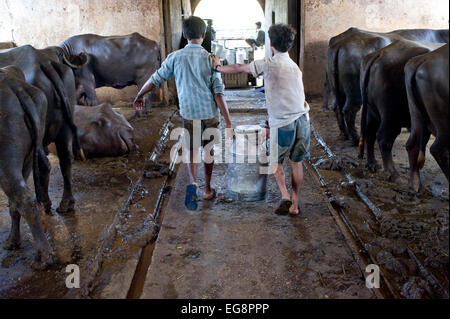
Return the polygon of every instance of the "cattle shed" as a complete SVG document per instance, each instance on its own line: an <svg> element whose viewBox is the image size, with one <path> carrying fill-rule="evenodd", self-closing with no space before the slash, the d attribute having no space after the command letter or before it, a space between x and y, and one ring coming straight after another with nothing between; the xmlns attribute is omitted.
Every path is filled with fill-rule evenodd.
<svg viewBox="0 0 450 319"><path fill-rule="evenodd" d="M56 298L107 299L449 299L449 155L448 124L448 84L449 0L0 0L0 242L6 248L0 248L0 299ZM209 185L208 166L195 172L195 183L184 142L192 117L203 117L202 127L219 131L211 189ZM216 55L221 65L214 70L203 50L202 60L191 51L190 65L172 63L174 78L164 82L168 68L156 73L163 62L174 58L188 43L183 36L183 20L198 15L207 25L205 49ZM295 34L286 55L274 55L269 29L276 24L290 25L283 32ZM215 309L175 304L167 313L217 316L227 305L218 302ZM289 148L288 159L267 174L261 172L277 162L271 158L273 140L278 140L277 151ZM257 60L265 67L258 76L253 66L240 73L228 74L234 64L246 64ZM208 78L206 94L201 81L186 82L180 74L197 72ZM136 98L150 76L161 80L150 93ZM227 116L221 103L223 97L234 131L234 140L226 137ZM281 317L281 310L268 301L271 317ZM273 71L282 56L286 72ZM246 151L244 163L235 162L241 148ZM187 113L184 104L196 104L197 109ZM231 310L245 315L244 304ZM256 163L249 160L254 142ZM204 150L200 157L206 162L209 154ZM279 183L288 180L286 192ZM266 41L258 43L261 30ZM270 74L276 74L277 81L271 82Z"/></svg>
<svg viewBox="0 0 450 319"><path fill-rule="evenodd" d="M155 0L119 1L62 0L57 2L42 0L38 1L10 1L6 0L1 2L0 41L14 41L19 45L30 44L39 48L58 44L67 38L75 34L91 33L103 35L122 35L137 32L160 43L162 47L171 50L179 48L181 36L181 17L190 15L200 1L179 0L159 1ZM306 78L305 85L307 94L314 95L322 94L324 74L316 71L326 66L326 50L330 38L352 27L381 32L386 32L398 29L421 28L439 29L448 27L448 2L443 0L434 0L432 5L426 0L379 1L375 0L290 1L286 0L262 0L258 3L265 9L265 25L269 26L273 23L296 23L301 36L300 50L297 55L303 54L301 61ZM224 1L222 5L226 6L228 2Z"/></svg>

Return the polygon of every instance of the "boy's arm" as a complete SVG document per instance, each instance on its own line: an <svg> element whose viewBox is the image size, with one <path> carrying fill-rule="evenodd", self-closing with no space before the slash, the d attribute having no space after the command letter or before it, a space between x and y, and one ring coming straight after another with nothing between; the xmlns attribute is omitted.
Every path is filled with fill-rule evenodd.
<svg viewBox="0 0 450 319"><path fill-rule="evenodd" d="M231 119L227 105L223 94L219 93L220 94L214 94L214 99L226 123L226 132L227 138L232 138L233 133L232 132L232 124Z"/></svg>
<svg viewBox="0 0 450 319"><path fill-rule="evenodd" d="M141 111L143 107L144 103L144 96L152 90L168 80L172 77L174 73L173 62L173 56L169 55L165 61L162 64L159 70L156 71L147 81L141 89L135 99L133 104L136 110Z"/></svg>
<svg viewBox="0 0 450 319"><path fill-rule="evenodd" d="M212 55L213 67L213 69L218 71L222 73L234 74L239 73L251 73L250 64L238 64L223 66L221 65L220 60L218 56Z"/></svg>
<svg viewBox="0 0 450 319"><path fill-rule="evenodd" d="M219 57L215 55L211 55L213 63L213 69L222 73L234 74L239 73L250 73L254 75L256 77L261 75L265 72L259 71L258 72L259 69L263 70L263 66L260 64L265 62L263 61L255 61L250 64L239 64L225 65L221 65ZM252 70L252 65L254 65L254 70ZM255 64L260 63L257 65Z"/></svg>
<svg viewBox="0 0 450 319"><path fill-rule="evenodd" d="M233 65L228 65L224 66L220 65L216 68L216 70L222 73L230 74L245 73L251 73L250 64L235 64Z"/></svg>
<svg viewBox="0 0 450 319"><path fill-rule="evenodd" d="M156 86L152 81L150 77L145 84L141 89L138 94L133 103L133 105L137 111L142 111L144 104L144 96L156 87Z"/></svg>

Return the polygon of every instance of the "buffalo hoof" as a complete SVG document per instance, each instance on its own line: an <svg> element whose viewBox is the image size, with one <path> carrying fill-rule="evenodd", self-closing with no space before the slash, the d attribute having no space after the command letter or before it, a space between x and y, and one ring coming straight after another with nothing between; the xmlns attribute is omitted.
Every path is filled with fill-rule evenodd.
<svg viewBox="0 0 450 319"><path fill-rule="evenodd" d="M67 200L65 200L63 199L60 204L61 205L57 208L57 212L61 214L67 213L71 213L75 211L75 202L73 199Z"/></svg>
<svg viewBox="0 0 450 319"><path fill-rule="evenodd" d="M394 171L395 172L390 173L392 172L387 173L387 180L390 182L395 182L399 177L399 176L398 172Z"/></svg>
<svg viewBox="0 0 450 319"><path fill-rule="evenodd" d="M424 189L421 183L414 183L410 185L411 188L414 194L419 195L423 194L424 193Z"/></svg>
<svg viewBox="0 0 450 319"><path fill-rule="evenodd" d="M51 214L52 212L52 204L50 200L49 202L45 202L43 203L46 215L47 214Z"/></svg>
<svg viewBox="0 0 450 319"><path fill-rule="evenodd" d="M20 239L14 239L8 238L4 243L2 246L5 250L11 251L14 250L19 250L24 248Z"/></svg>
<svg viewBox="0 0 450 319"><path fill-rule="evenodd" d="M352 145L352 147L359 147L360 143L360 139L358 138L359 139L354 139L354 137L351 141Z"/></svg>
<svg viewBox="0 0 450 319"><path fill-rule="evenodd" d="M56 263L56 258L54 254L52 253L38 253L38 254L35 259L31 264L31 268L35 270L42 271L48 269L48 268Z"/></svg>
<svg viewBox="0 0 450 319"><path fill-rule="evenodd" d="M374 162L375 163L367 163L366 165L366 169L368 169L368 171L372 173L376 173L381 167L378 163Z"/></svg>

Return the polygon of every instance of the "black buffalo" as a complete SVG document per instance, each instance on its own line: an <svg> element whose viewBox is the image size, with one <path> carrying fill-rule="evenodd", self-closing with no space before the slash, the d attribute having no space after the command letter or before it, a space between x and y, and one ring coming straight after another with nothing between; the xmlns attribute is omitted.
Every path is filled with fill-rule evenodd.
<svg viewBox="0 0 450 319"><path fill-rule="evenodd" d="M45 94L39 89L25 82L25 77L19 68L11 67L0 68L0 185L9 199L9 204L11 220L11 232L3 247L9 250L21 247L20 224L20 219L23 215L29 226L41 261L45 264L53 262L53 252L45 235L41 219L40 203L42 203L42 191L45 181L45 177L39 175L39 166L45 155L43 151L43 141L47 111L47 100ZM32 191L28 188L26 182L31 172L33 172L36 200L33 197Z"/></svg>
<svg viewBox="0 0 450 319"><path fill-rule="evenodd" d="M73 107L75 103L75 81L73 72L68 66L64 65L57 48L51 48L39 50L27 45L0 52L0 67L13 66L22 72L27 83L31 84L43 93L35 95L45 97L47 104L46 112L37 114L44 118L43 125L42 145L45 147L54 141L56 145L61 169L64 181L64 191L62 200L58 208L58 212L68 212L74 209L74 198L72 192L71 178L72 144L80 157L84 160L84 155L80 145L76 127L73 120ZM7 153L1 155L1 160L5 162L4 169L9 175L1 175L10 177L4 184L8 187L12 187L14 192L25 191L25 192L15 195L24 198L30 194L22 188L25 186L11 181L19 181L26 176L16 166L21 164ZM50 212L52 204L48 195L48 188L50 168L50 164L46 156L38 151L38 162L41 190L38 198L43 204L46 211ZM29 144L23 133L10 135L8 127L12 125L1 124L1 131L6 137L1 140L3 151L7 145L12 148L11 152L23 152ZM43 264L47 264L49 253L42 251L43 247L40 240L35 237ZM17 224L20 217L17 213L18 209L12 208L11 213L13 221L13 226ZM25 92L19 87L14 87L15 81L8 82L9 88L21 92ZM11 121L27 121L27 117L11 118ZM11 237L16 240L20 237L14 228ZM29 200L21 203L31 209ZM29 91L28 94L34 102L32 95ZM22 109L24 109L23 102L21 101ZM21 215L26 213L20 210Z"/></svg>
<svg viewBox="0 0 450 319"><path fill-rule="evenodd" d="M379 33L366 31L353 28L349 30L330 46L328 52L328 66L327 71L330 88L334 95L336 105L335 110L340 130L343 137L351 139L356 147L359 143L359 137L355 125L356 116L362 104L361 90L360 85L360 68L362 60L365 56L387 46L396 40L407 39L407 40L440 43L448 43L449 35L449 30L427 30L423 29L411 30L399 30L388 33Z"/></svg>
<svg viewBox="0 0 450 319"><path fill-rule="evenodd" d="M326 110L330 109L329 108L329 96L332 91L331 88L329 79L328 70L327 69L325 76L324 88L323 101L323 108ZM358 29L352 27L343 33L331 38L328 45L328 48L330 48L335 45L335 44L349 35L357 31ZM335 95L333 93L332 107L332 111L336 110L337 104Z"/></svg>
<svg viewBox="0 0 450 319"><path fill-rule="evenodd" d="M71 37L58 46L62 48L65 57L69 64L73 67L76 79L77 95L77 103L92 106L99 104L95 91L96 88L103 87L111 87L119 89L136 84L140 89L148 79L161 65L161 54L159 45L154 41L146 38L137 33L124 36L110 36L106 37L92 34L79 35ZM146 109L150 109L150 101L148 97L146 100ZM80 65L85 66L80 69Z"/></svg>
<svg viewBox="0 0 450 319"><path fill-rule="evenodd" d="M395 181L398 176L392 157L392 150L395 140L401 132L402 128L411 128L411 123L406 92L404 67L411 58L430 52L438 48L443 44L417 42L406 40L398 40L386 47L364 57L361 67L361 82L363 106L361 128L360 159L364 153L364 146L367 141L367 166L373 173L377 168L374 152L374 142L378 141L385 171L389 181Z"/></svg>
<svg viewBox="0 0 450 319"><path fill-rule="evenodd" d="M417 192L421 191L421 186L419 170L423 165L425 158L425 147L426 143L422 142L428 140L430 133L436 136L436 140L430 149L432 154L438 163L448 180L449 176L449 70L449 47L448 44L433 52L414 58L405 66L406 80L406 84L412 123L410 137L407 143L411 172L411 187Z"/></svg>

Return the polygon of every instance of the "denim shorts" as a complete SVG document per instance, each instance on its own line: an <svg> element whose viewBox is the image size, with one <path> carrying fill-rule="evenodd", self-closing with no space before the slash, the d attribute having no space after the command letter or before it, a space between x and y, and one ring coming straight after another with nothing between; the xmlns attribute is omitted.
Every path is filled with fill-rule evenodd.
<svg viewBox="0 0 450 319"><path fill-rule="evenodd" d="M307 113L295 121L288 125L277 129L277 133L278 155L278 163L282 164L287 156L290 161L298 163L310 158L310 137L311 133L309 117Z"/></svg>

